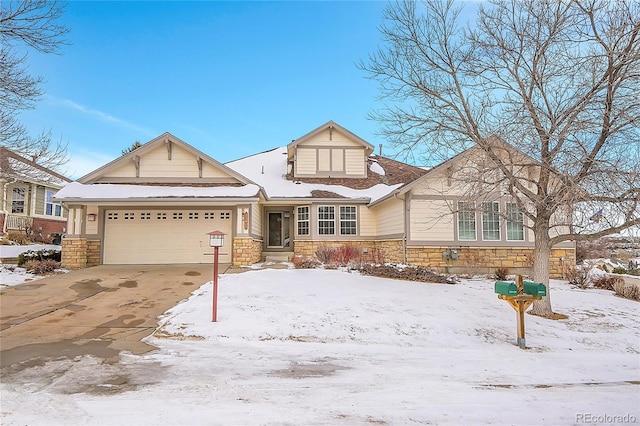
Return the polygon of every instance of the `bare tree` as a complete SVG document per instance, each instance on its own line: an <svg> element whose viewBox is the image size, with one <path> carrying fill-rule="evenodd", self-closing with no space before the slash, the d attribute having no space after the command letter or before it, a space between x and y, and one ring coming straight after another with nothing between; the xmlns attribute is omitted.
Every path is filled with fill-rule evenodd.
<svg viewBox="0 0 640 426"><path fill-rule="evenodd" d="M584 240L615 233L640 224L640 113L640 4L632 0L607 1L495 0L479 7L475 24L464 26L461 6L451 2L428 0L424 2L402 1L390 4L385 11L381 32L384 45L358 66L379 82L385 107L371 114L381 125L381 133L405 152L418 152L432 160L450 156L475 145L489 159L474 174L463 173L460 183L469 188L468 197L487 198L497 192L512 198L522 210L535 237L533 278L548 285L550 248L562 242ZM534 304L532 313L549 317L553 315L550 297Z"/></svg>
<svg viewBox="0 0 640 426"><path fill-rule="evenodd" d="M27 69L27 53L19 55L17 47L31 49L41 53L59 53L60 46L65 44L64 36L68 32L67 28L57 23L63 12L63 6L56 1L10 1L0 2L0 142L26 158L52 169L58 169L67 162L66 145L60 141L54 142L49 130L35 137L30 136L27 130L20 122L18 118L20 111L33 108L43 93L42 87L43 77L30 75Z"/></svg>

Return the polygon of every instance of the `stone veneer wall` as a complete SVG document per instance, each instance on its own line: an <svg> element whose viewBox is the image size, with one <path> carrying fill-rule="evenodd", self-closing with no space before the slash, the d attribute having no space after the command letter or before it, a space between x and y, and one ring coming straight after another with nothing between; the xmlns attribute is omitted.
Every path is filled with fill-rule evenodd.
<svg viewBox="0 0 640 426"><path fill-rule="evenodd" d="M101 240L88 240L84 238L65 237L62 241L62 245L61 262L63 267L70 269L79 269L87 267L96 266L101 263Z"/></svg>
<svg viewBox="0 0 640 426"><path fill-rule="evenodd" d="M93 266L97 266L101 264L101 240L87 240L87 267Z"/></svg>
<svg viewBox="0 0 640 426"><path fill-rule="evenodd" d="M316 257L315 254L319 247L326 247L337 248L347 245L357 246L362 251L362 260L366 262L373 262L377 263L382 262L400 263L404 262L402 249L403 245L402 240L370 240L360 241L356 240L350 241L322 241L296 240L294 243L294 254L300 256L309 256Z"/></svg>
<svg viewBox="0 0 640 426"><path fill-rule="evenodd" d="M442 254L450 247L407 247L407 263L422 266L428 266L438 270L451 273L478 274L489 274L494 272L497 267L507 268L510 274L518 273L525 274L530 274L533 260L533 248L454 248L458 254L458 260L445 259ZM551 250L550 261L550 278L563 278L564 265L575 265L575 248L559 248Z"/></svg>
<svg viewBox="0 0 640 426"><path fill-rule="evenodd" d="M62 241L61 263L63 267L70 269L80 269L87 266L87 238L81 238L65 237Z"/></svg>
<svg viewBox="0 0 640 426"><path fill-rule="evenodd" d="M232 257L234 266L246 265L250 265L261 261L262 247L264 243L260 240L256 240L252 238L244 237L236 237L233 241L233 255Z"/></svg>
<svg viewBox="0 0 640 426"><path fill-rule="evenodd" d="M455 248L459 256L458 260L447 260L442 255L449 247L422 247L408 246L406 250L406 264L421 266L427 266L443 272L473 274L492 274L496 268L503 267L508 269L510 274L518 273L530 275L533 256L533 248ZM357 241L320 241L298 240L294 242L295 255L315 257L316 250L321 246L326 246L335 248L348 244L358 246L363 253L363 261L368 262L383 262L400 263L405 262L403 255L403 240ZM563 271L564 265L575 265L576 254L573 248L552 249L550 260L550 278L563 278Z"/></svg>

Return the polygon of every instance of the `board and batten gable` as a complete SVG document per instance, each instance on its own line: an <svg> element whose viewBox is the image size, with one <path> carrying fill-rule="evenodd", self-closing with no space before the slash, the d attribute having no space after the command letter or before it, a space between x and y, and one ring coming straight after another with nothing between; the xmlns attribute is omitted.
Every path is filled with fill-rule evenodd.
<svg viewBox="0 0 640 426"><path fill-rule="evenodd" d="M294 177L324 177L347 178L363 178L367 176L367 157L373 150L373 146L358 137L335 123L329 122L288 145L289 159L293 161L294 165L293 169Z"/></svg>
<svg viewBox="0 0 640 426"><path fill-rule="evenodd" d="M81 178L78 182L85 183L178 183L184 184L195 183L236 184L247 183L245 178L239 178L235 172L176 138L167 133L122 156L92 173Z"/></svg>

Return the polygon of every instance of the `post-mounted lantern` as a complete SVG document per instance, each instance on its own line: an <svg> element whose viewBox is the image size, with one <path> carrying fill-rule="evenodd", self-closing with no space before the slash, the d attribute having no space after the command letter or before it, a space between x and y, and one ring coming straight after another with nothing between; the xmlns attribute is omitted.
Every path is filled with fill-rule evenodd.
<svg viewBox="0 0 640 426"><path fill-rule="evenodd" d="M224 245L224 238L225 234L220 231L216 230L209 233L208 234L210 238L209 243L210 247L214 247L214 260L213 283L213 297L212 318L212 322L217 322L217 304L218 282L218 266L219 248Z"/></svg>

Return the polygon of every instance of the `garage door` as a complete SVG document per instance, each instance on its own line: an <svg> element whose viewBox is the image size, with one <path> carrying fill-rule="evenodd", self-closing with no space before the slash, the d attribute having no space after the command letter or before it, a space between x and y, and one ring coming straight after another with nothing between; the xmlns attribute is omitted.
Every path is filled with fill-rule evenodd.
<svg viewBox="0 0 640 426"><path fill-rule="evenodd" d="M209 247L209 239L207 233L216 230L226 233L224 246L219 251L219 261L223 263L231 263L232 231L231 210L204 209L150 209L146 210L128 209L115 209L105 211L104 255L103 264L155 264L178 263L213 263L213 248Z"/></svg>

